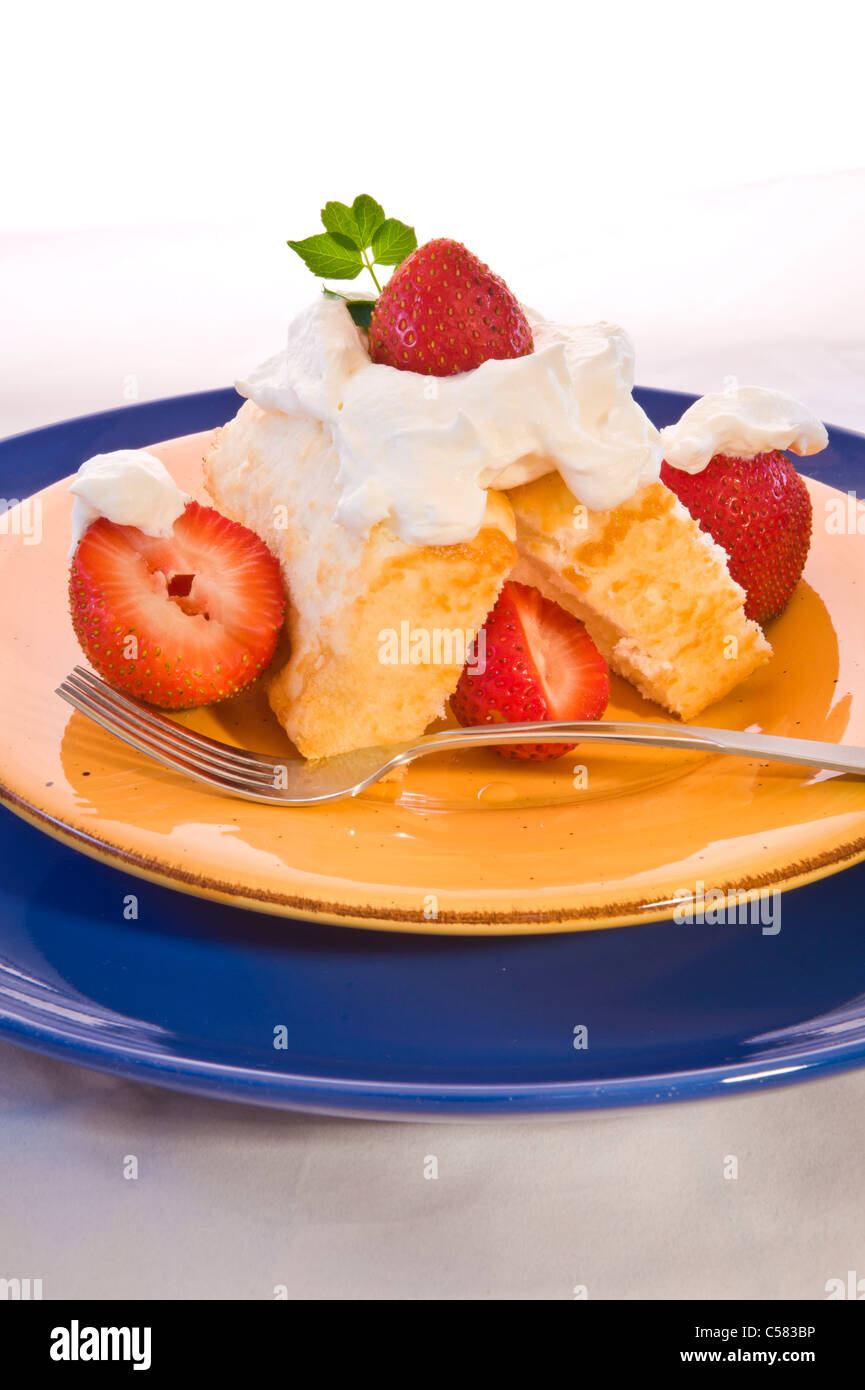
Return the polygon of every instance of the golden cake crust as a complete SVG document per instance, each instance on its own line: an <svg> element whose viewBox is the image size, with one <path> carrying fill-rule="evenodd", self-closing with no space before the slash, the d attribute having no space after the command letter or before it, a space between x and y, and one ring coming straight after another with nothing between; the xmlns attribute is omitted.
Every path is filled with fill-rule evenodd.
<svg viewBox="0 0 865 1390"><path fill-rule="evenodd" d="M744 616L744 591L729 576L725 552L703 532L670 490L659 482L641 489L628 502L610 512L591 512L577 503L558 474L551 474L509 492L516 519L519 557L513 577L536 587L582 620L610 666L647 696L683 718L693 717L728 692L768 658L772 651L760 628Z"/></svg>

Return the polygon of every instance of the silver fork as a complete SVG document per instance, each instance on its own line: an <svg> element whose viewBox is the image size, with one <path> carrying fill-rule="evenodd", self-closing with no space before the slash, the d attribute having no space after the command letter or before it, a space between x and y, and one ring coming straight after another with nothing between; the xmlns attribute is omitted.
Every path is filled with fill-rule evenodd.
<svg viewBox="0 0 865 1390"><path fill-rule="evenodd" d="M531 742L620 742L710 753L720 753L809 766L844 773L865 774L865 748L763 734L682 725L614 721L552 722L488 725L447 730L388 747L365 748L312 763L239 749L188 729L121 694L78 665L55 691L68 703L127 744L160 763L221 792L254 801L287 806L309 806L356 795L393 770L427 754L470 747Z"/></svg>

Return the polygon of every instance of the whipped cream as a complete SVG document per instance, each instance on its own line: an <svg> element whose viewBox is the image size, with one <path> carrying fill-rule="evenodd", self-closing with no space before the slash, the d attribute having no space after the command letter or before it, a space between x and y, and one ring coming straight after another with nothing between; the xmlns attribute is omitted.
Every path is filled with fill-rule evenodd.
<svg viewBox="0 0 865 1390"><path fill-rule="evenodd" d="M756 387L738 386L730 390L704 396L687 409L677 424L660 430L665 459L671 466L691 474L702 471L716 454L747 458L777 449L788 449L798 455L809 455L820 451L828 445L827 429L805 406L784 393Z"/></svg>
<svg viewBox="0 0 865 1390"><path fill-rule="evenodd" d="M314 419L324 428L339 458L337 520L360 534L388 517L399 537L410 544L450 544L472 539L482 523L488 487L511 488L558 470L576 499L592 510L610 510L659 477L662 454L659 434L632 397L634 353L624 330L607 323L568 328L528 311L536 351L522 358L489 361L466 373L439 379L370 362L364 338L342 302L322 297L299 314L289 328L286 348L237 384L237 391L266 411Z"/></svg>
<svg viewBox="0 0 865 1390"><path fill-rule="evenodd" d="M101 516L120 525L135 526L149 536L168 538L189 499L176 485L160 459L142 450L119 450L94 456L81 465L69 489L74 497L72 520L72 551L91 523Z"/></svg>

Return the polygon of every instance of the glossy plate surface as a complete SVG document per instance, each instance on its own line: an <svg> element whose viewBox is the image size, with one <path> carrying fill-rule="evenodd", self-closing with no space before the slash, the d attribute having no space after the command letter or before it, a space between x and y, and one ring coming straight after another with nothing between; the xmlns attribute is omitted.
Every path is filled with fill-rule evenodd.
<svg viewBox="0 0 865 1390"><path fill-rule="evenodd" d="M489 749L442 755L415 764L402 782L379 785L355 799L313 809L280 809L224 798L137 755L57 698L54 688L80 657L65 605L71 500L66 476L9 516L0 554L0 647L13 658L14 678L0 689L0 794L13 809L66 842L149 879L214 899L307 919L430 933L550 932L664 919L676 895L713 890L744 892L793 886L856 862L865 855L865 780L779 765L660 749L594 746L553 764L513 764ZM816 521L806 576L786 614L770 627L773 661L695 722L865 745L865 642L860 597L865 587L865 535L825 524L842 496L822 482L811 482ZM180 718L226 741L290 757L291 747L259 693ZM200 495L201 460L211 436L204 430L156 446L135 429L137 409L150 413L152 436L161 434L156 407L130 408L117 423L125 443L146 443L159 453L181 486ZM665 716L624 681L614 679L610 716L654 720ZM56 472L66 475L94 446L65 450L45 430L36 436ZM655 404L677 413L682 403L663 397ZM26 473L9 479L23 493Z"/></svg>
<svg viewBox="0 0 865 1390"><path fill-rule="evenodd" d="M3 811L0 823L0 1026L9 1039L69 1060L200 1093L284 1107L403 1118L562 1111L721 1094L796 1080L859 1064L865 1055L865 934L860 927L865 865L784 894L779 932L763 932L761 925L677 925L667 920L625 930L484 938L355 930L264 916L139 881L134 863L114 870L57 842ZM233 413L237 399L228 391L139 406L61 425L0 444L0 492L12 498L46 486L91 453L204 430ZM25 548L55 567L49 590L15 536L2 537L4 564L13 564L17 593L2 622L25 607L31 621L0 634L6 672L3 697L21 720L17 740L5 722L0 773L8 785L10 765L27 773L28 757L13 756L26 729L30 759L39 760L34 736L51 703L28 687L38 707L32 718L12 689L40 660L62 675L75 657L56 613L59 565L48 531L43 545ZM812 672L809 733L848 739L856 682L852 655L841 656L835 610L817 624L823 646L797 655ZM130 779L115 767L112 829L142 819L171 843L179 832L155 766ZM89 783L102 769L97 801L113 781L104 761L73 765L63 794L84 827L73 843L100 855L104 831ZM836 430L820 474L842 491L863 486L865 440ZM499 828L515 810L494 800L478 817L488 828L485 855L505 865ZM646 391L642 402L660 425L678 417L690 398ZM437 862L448 857L450 812L422 813L439 833ZM225 847L240 836L246 808L224 802ZM523 831L573 809L521 807ZM595 798L595 814L613 802L624 815L630 797ZM61 649L51 656L38 637L47 623ZM374 807L378 816L409 815L385 802ZM589 1047L574 1048L575 1028L587 1028ZM57 700L61 746L69 716ZM535 903L543 897L544 879L535 876ZM832 674L822 669L818 653L828 651ZM284 1028L285 1048L273 1047L278 1028ZM330 865L338 864L341 842L335 840ZM28 783L38 805L35 766ZM854 549L841 539L838 557Z"/></svg>

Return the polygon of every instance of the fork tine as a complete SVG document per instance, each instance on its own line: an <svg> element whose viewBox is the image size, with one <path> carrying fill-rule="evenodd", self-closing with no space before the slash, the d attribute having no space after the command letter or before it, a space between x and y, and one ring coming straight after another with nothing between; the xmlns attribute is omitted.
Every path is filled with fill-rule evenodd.
<svg viewBox="0 0 865 1390"><path fill-rule="evenodd" d="M85 700L63 683L55 692L69 704L123 742L164 766L193 779L212 789L259 802L281 802L282 798L274 791L268 791L265 787L254 790L236 779L210 773L179 758L174 758L148 742L146 738L137 736L115 722L108 713L101 713L88 707Z"/></svg>
<svg viewBox="0 0 865 1390"><path fill-rule="evenodd" d="M167 717L150 710L116 690L91 672L77 665L67 679L70 683L76 678L85 682L90 689L102 695L134 716L136 722L151 728L156 728L165 736L186 746L191 745L211 755L217 754L226 760L237 764L244 772L255 765L271 775L274 767L285 761L269 754L258 754L234 747L179 725Z"/></svg>
<svg viewBox="0 0 865 1390"><path fill-rule="evenodd" d="M74 691L87 705L89 711L101 711L111 719L112 725L147 743L149 747L157 747L187 767L197 767L204 772L255 785L273 786L273 769L265 773L257 767L247 769L183 743L182 738L174 739L163 734L161 725L134 720L120 705L115 705L109 694L86 688L70 677L64 683L65 689Z"/></svg>
<svg viewBox="0 0 865 1390"><path fill-rule="evenodd" d="M163 765L221 791L259 801L281 801L279 794L265 784L249 784L236 775L213 772L179 755L173 755L150 740L146 734L135 732L117 720L107 706L102 711L64 681L56 691L64 700L121 741Z"/></svg>
<svg viewBox="0 0 865 1390"><path fill-rule="evenodd" d="M117 724L193 765L200 764L207 770L256 782L273 784L273 768L264 773L256 765L249 768L239 767L234 761L228 762L216 754L206 753L191 745L186 745L182 737L173 737L163 730L162 722L150 722L135 717L135 712L128 713L124 707L114 702L110 688L106 687L102 690L90 689L70 675L64 683L66 687L74 690L93 707L106 710Z"/></svg>
<svg viewBox="0 0 865 1390"><path fill-rule="evenodd" d="M260 799L279 799L272 776L268 779L256 771L245 773L202 756L196 749L188 751L159 737L148 729L137 728L127 720L122 710L73 684L67 678L57 689L57 694L117 737L165 765L228 791L256 794Z"/></svg>
<svg viewBox="0 0 865 1390"><path fill-rule="evenodd" d="M212 739L201 746L192 738L186 738L186 730L168 719L152 718L131 701L121 697L103 682L95 685L81 681L72 673L63 683L93 701L100 707L107 707L115 718L134 731L150 738L168 750L192 761L198 761L217 770L253 779L262 779L272 784L276 761L264 765L252 757L248 760L238 757L224 755L234 751Z"/></svg>

